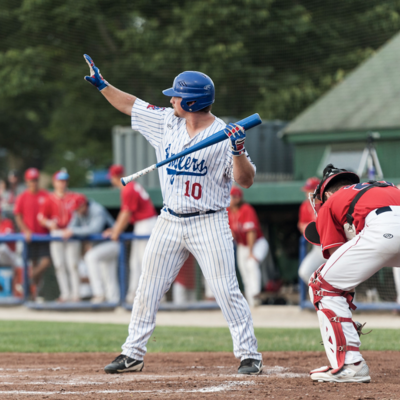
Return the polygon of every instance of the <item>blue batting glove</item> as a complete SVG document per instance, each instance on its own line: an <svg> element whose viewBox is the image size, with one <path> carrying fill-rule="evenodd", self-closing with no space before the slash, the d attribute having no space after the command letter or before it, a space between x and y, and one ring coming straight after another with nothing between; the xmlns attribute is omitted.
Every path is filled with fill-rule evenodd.
<svg viewBox="0 0 400 400"><path fill-rule="evenodd" d="M100 69L95 66L93 61L90 56L89 56L85 54L84 55L85 60L89 66L90 70L90 76L85 76L84 79L99 89L100 92L102 90L109 85L107 81L104 79L100 73Z"/></svg>
<svg viewBox="0 0 400 400"><path fill-rule="evenodd" d="M233 123L229 123L226 127L224 131L227 136L229 137L230 141L230 145L233 156L239 156L245 153L245 149L244 144L246 136L245 129L241 126Z"/></svg>

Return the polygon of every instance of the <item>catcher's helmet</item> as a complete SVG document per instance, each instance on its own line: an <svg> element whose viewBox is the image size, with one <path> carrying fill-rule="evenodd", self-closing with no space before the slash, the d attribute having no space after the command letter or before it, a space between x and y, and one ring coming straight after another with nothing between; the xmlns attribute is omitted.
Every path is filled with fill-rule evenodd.
<svg viewBox="0 0 400 400"><path fill-rule="evenodd" d="M213 81L205 74L195 71L185 71L177 76L174 81L173 87L163 91L164 95L172 97L181 97L182 99L181 106L185 111L192 112L198 111L214 103L215 99L215 89ZM195 103L189 106L188 103L195 101Z"/></svg>
<svg viewBox="0 0 400 400"><path fill-rule="evenodd" d="M315 190L313 197L319 200L324 204L324 194L328 187L328 186L332 184L338 180L348 180L353 183L356 184L360 182L360 179L358 175L350 171L343 169L335 168L332 164L328 164L325 168L323 172L323 177L321 181Z"/></svg>

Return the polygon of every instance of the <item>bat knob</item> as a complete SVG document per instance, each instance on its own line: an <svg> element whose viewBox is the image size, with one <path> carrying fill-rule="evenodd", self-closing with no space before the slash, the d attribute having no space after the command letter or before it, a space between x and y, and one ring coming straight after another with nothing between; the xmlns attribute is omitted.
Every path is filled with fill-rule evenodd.
<svg viewBox="0 0 400 400"><path fill-rule="evenodd" d="M124 178L121 178L120 180L123 186L126 186L127 183L125 182Z"/></svg>

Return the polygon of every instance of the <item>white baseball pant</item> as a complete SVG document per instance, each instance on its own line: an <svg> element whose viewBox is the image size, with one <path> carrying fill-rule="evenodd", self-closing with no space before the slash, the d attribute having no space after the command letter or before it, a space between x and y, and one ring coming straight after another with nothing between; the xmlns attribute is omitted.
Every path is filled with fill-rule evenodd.
<svg viewBox="0 0 400 400"><path fill-rule="evenodd" d="M308 285L309 280L311 276L320 266L326 262L325 258L323 256L322 251L320 246L313 245L312 248L303 260L299 268L298 272L301 279Z"/></svg>
<svg viewBox="0 0 400 400"><path fill-rule="evenodd" d="M400 206L391 206L393 211L382 213L378 215L373 211L366 217L364 229L354 238L336 250L326 263L321 272L321 276L334 287L344 291L351 291L384 267L400 267ZM340 317L351 318L352 314L344 297L334 297L324 296L320 302L319 307L332 310ZM361 343L358 335L352 323L348 322L342 324L343 331L346 338L347 345L359 347ZM360 352L346 351L345 364L351 364L363 360Z"/></svg>
<svg viewBox="0 0 400 400"><path fill-rule="evenodd" d="M256 259L249 257L250 247L240 244L237 245L237 258L238 266L243 282L246 299L250 307L255 306L255 301L254 297L260 293L262 281L261 276L260 265L267 256L269 247L267 240L263 237L260 237L255 243L253 247L253 255Z"/></svg>
<svg viewBox="0 0 400 400"><path fill-rule="evenodd" d="M87 252L84 257L88 270L89 279L92 291L94 297L103 298L108 302L117 303L120 295L118 279L118 258L120 250L120 242L108 241L96 245Z"/></svg>
<svg viewBox="0 0 400 400"><path fill-rule="evenodd" d="M179 218L164 212L159 216L146 249L143 261L143 269L133 306L128 338L122 347L122 354L138 360L142 360L146 352L146 345L155 327L156 315L161 299L174 281L180 269L190 252L198 261L203 273L209 284L228 324L233 341L234 355L242 360L248 358L261 360L262 356L257 351L257 341L254 334L253 323L249 307L240 291L236 277L233 247L233 240L226 211L188 218Z"/></svg>
<svg viewBox="0 0 400 400"><path fill-rule="evenodd" d="M78 270L78 266L81 255L81 241L67 241L63 242L53 241L50 244L50 253L55 270L56 276L60 291L60 299L64 301L75 300L79 300L79 291L80 279Z"/></svg>
<svg viewBox="0 0 400 400"><path fill-rule="evenodd" d="M139 281L142 269L142 263L148 239L138 239L132 241L131 246L130 260L129 261L130 269L129 288L127 293L126 300L128 303L132 303L135 296ZM150 235L157 221L157 216L136 222L134 225L133 233L137 235Z"/></svg>

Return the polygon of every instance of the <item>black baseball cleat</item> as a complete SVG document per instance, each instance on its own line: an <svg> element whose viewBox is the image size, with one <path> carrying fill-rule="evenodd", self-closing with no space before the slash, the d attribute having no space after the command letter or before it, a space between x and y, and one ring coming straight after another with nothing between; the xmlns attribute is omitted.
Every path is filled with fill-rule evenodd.
<svg viewBox="0 0 400 400"><path fill-rule="evenodd" d="M242 360L240 365L238 369L238 373L240 374L257 375L261 373L263 369L263 367L262 360L253 359L249 358L250 359L246 359Z"/></svg>
<svg viewBox="0 0 400 400"><path fill-rule="evenodd" d="M144 364L143 360L136 360L125 355L121 354L119 356L104 368L105 372L110 374L114 373L129 372L139 372L143 370Z"/></svg>

